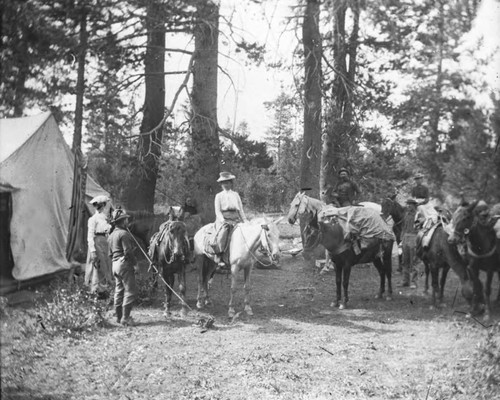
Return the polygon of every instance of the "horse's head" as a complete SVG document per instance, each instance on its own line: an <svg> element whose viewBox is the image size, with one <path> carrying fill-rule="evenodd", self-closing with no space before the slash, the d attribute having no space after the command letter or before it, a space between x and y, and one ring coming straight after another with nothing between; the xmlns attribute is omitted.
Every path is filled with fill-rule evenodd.
<svg viewBox="0 0 500 400"><path fill-rule="evenodd" d="M261 224L262 230L260 234L261 251L270 259L273 264L278 265L280 257L279 238L280 234L276 223L267 221Z"/></svg>
<svg viewBox="0 0 500 400"><path fill-rule="evenodd" d="M383 199L381 203L381 213L384 218L386 218L391 215L392 215L393 212L394 202L391 198L387 197Z"/></svg>
<svg viewBox="0 0 500 400"><path fill-rule="evenodd" d="M296 221L298 217L306 213L307 209L307 201L308 197L303 193L299 192L294 198L291 203L289 211L287 217L289 223L293 225Z"/></svg>
<svg viewBox="0 0 500 400"><path fill-rule="evenodd" d="M171 262L175 260L183 261L189 258L189 244L186 227L184 223L180 221L170 221L166 234L165 240L163 242L165 247L163 251L165 255L167 262Z"/></svg>
<svg viewBox="0 0 500 400"><path fill-rule="evenodd" d="M470 204L463 204L459 206L453 214L450 224L450 234L447 241L451 244L456 244L463 239L465 235L467 235L474 221L474 209L479 201L475 201Z"/></svg>

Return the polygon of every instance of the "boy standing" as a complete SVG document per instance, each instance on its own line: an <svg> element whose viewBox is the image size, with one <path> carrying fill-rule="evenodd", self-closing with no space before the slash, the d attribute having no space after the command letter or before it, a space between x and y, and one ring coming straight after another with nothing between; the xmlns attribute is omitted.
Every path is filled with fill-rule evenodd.
<svg viewBox="0 0 500 400"><path fill-rule="evenodd" d="M112 269L115 280L115 295L114 300L117 322L125 326L133 326L136 324L130 316L136 293L136 283L134 267L137 263L133 252L135 247L133 243L133 238L126 228L129 216L122 209L118 209L113 212L111 224L115 227L108 239L109 249L109 254L112 260Z"/></svg>

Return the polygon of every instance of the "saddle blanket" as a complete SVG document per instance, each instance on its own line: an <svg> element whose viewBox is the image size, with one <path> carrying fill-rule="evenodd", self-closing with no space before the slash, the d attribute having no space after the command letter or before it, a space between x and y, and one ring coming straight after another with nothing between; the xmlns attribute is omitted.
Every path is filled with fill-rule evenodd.
<svg viewBox="0 0 500 400"><path fill-rule="evenodd" d="M437 223L433 225L432 225L430 229L428 230L420 231L421 233L422 238L421 240L422 246L423 248L427 248L429 245L433 235L436 229L440 224L441 223Z"/></svg>

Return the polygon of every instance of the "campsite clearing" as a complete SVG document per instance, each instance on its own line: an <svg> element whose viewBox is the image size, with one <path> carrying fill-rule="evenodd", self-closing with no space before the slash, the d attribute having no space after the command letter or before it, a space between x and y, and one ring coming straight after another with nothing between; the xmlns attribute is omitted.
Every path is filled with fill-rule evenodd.
<svg viewBox="0 0 500 400"><path fill-rule="evenodd" d="M11 317L2 319L1 355L2 359L2 399L344 399L471 399L482 393L483 371L478 366L478 349L483 348L494 328L486 329L477 322L457 312L467 310L466 303L459 294L455 297L459 283L454 274L450 273L446 293L448 307L435 311L429 310L430 299L422 294L423 276L419 290L397 289L393 301L374 300L379 275L374 267L358 266L353 269L349 308L343 311L330 307L334 291L334 274L321 275L299 257L286 255L279 270L253 270L253 300L255 316L249 317L241 313L231 320L226 317L230 280L218 274L212 286L213 308L207 310L215 319L214 326L204 330L201 325L210 315L205 312L192 311L185 320L179 317L180 306L174 307L174 316L168 320L162 315L162 291L132 311L140 325L125 329L113 323L111 309L106 315L110 325L79 340L39 333L32 337L23 334L27 321L36 318L33 306L10 308ZM196 300L196 273L188 271L187 301L194 308ZM242 310L242 287L238 291L238 311ZM496 322L499 318L498 307L493 315ZM401 278L395 272L394 284Z"/></svg>

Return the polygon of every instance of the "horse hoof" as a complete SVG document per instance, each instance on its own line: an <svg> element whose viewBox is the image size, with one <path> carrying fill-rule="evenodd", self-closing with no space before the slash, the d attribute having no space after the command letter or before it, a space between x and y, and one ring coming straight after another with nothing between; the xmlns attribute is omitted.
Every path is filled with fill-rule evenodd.
<svg viewBox="0 0 500 400"><path fill-rule="evenodd" d="M386 301L392 301L393 300L392 296L387 296L386 299Z"/></svg>
<svg viewBox="0 0 500 400"><path fill-rule="evenodd" d="M172 315L170 311L164 311L164 312L163 314L165 318L171 318L171 314Z"/></svg>
<svg viewBox="0 0 500 400"><path fill-rule="evenodd" d="M184 319L185 318L187 317L188 313L188 311L184 309L182 309L180 313L180 317Z"/></svg>
<svg viewBox="0 0 500 400"><path fill-rule="evenodd" d="M330 305L330 307L334 308L338 308L339 306L339 302L332 302Z"/></svg>
<svg viewBox="0 0 500 400"><path fill-rule="evenodd" d="M205 302L205 306L207 307L211 307L213 304L211 300L206 300Z"/></svg>
<svg viewBox="0 0 500 400"><path fill-rule="evenodd" d="M339 306L339 310L343 310L347 307L343 304L340 304Z"/></svg>
<svg viewBox="0 0 500 400"><path fill-rule="evenodd" d="M203 309L203 303L200 301L199 300L196 304L197 309Z"/></svg>
<svg viewBox="0 0 500 400"><path fill-rule="evenodd" d="M231 308L232 309L229 309L228 313L228 317L231 318L233 318L235 315L235 310Z"/></svg>
<svg viewBox="0 0 500 400"><path fill-rule="evenodd" d="M375 299L377 299L377 300L382 298L382 295L381 294L377 294L376 296L375 294Z"/></svg>

